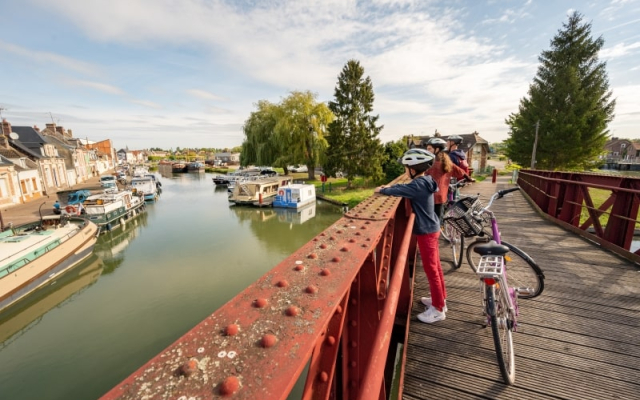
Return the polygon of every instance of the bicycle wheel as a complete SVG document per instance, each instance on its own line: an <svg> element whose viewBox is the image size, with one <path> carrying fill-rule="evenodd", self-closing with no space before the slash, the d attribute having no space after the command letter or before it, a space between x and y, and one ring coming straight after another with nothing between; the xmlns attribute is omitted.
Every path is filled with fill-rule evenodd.
<svg viewBox="0 0 640 400"><path fill-rule="evenodd" d="M505 296L508 296L508 290L499 285L486 285L486 293L487 313L490 317L492 332L497 359L501 374L505 383L509 385L513 384L515 380L515 358L513 346L512 333L513 321L510 319L508 311L508 302Z"/></svg>
<svg viewBox="0 0 640 400"><path fill-rule="evenodd" d="M457 269L461 266L463 257L464 241L464 236L458 231L454 228L452 224L445 222L442 230L446 232L446 237L448 241L451 248L452 254L452 261L453 267Z"/></svg>
<svg viewBox="0 0 640 400"><path fill-rule="evenodd" d="M508 247L510 251L505 257L507 268L507 276L510 286L520 289L518 296L519 298L530 299L538 296L543 292L544 286L544 275L541 269L535 262L535 261L524 252L515 246L503 241L502 244ZM477 265L481 256L474 252L474 248L479 245L485 243L490 239L485 237L474 242L468 245L466 252L467 261L475 273L477 270Z"/></svg>

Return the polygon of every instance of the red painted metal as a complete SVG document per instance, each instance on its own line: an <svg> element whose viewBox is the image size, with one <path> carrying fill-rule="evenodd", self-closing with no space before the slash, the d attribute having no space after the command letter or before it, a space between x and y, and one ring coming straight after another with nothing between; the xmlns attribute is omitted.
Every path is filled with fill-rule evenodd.
<svg viewBox="0 0 640 400"><path fill-rule="evenodd" d="M494 168L492 172L492 183L496 183L497 179L497 172L498 172L496 168Z"/></svg>
<svg viewBox="0 0 640 400"><path fill-rule="evenodd" d="M153 398L180 399L198 398L207 399L225 398L240 399L285 399L308 363L309 367L303 399L362 399L363 382L373 382L373 398L385 398L388 390L377 369L372 367L373 378L369 376L368 365L381 365L394 329L407 329L406 321L410 313L412 289L409 279L415 264L415 241L409 236L413 222L405 200L375 194L286 259L103 396L102 400ZM403 279L396 279L403 272L407 276Z"/></svg>
<svg viewBox="0 0 640 400"><path fill-rule="evenodd" d="M618 248L629 251L638 219L638 212L640 208L640 179L620 176L583 173L572 173L548 171L526 170L520 170L518 183L539 208L555 219L584 231L592 226L597 238ZM609 191L610 195L600 206L596 207L592 200L590 192L591 188ZM583 209L587 210L589 218L580 225L580 214ZM603 214L608 214L608 224L603 227L599 221L599 217Z"/></svg>

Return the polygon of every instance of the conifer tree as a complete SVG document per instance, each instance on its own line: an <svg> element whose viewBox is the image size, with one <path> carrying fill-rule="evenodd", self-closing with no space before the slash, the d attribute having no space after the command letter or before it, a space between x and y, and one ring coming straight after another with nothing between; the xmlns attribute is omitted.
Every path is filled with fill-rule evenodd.
<svg viewBox="0 0 640 400"><path fill-rule="evenodd" d="M381 166L384 159L384 149L378 137L383 126L375 126L379 116L372 116L374 97L373 86L369 77L364 78L364 69L357 60L349 60L342 70L337 83L334 94L335 100L329 103L329 108L333 113L336 119L328 126L328 134L326 138L329 145L324 166L324 170L327 175L334 176L339 171L346 174L349 188L353 180L356 175L377 180L383 176Z"/></svg>
<svg viewBox="0 0 640 400"><path fill-rule="evenodd" d="M609 132L607 127L614 117L615 102L610 91L605 62L598 61L598 53L604 45L604 38L591 39L591 23L583 23L581 14L575 11L551 41L551 49L541 52L537 74L529 88L528 97L521 99L518 112L510 115L505 122L510 128L506 152L511 159L525 166L530 166L535 138L536 126L538 122L538 140L535 157L537 169L582 169L592 167L602 152Z"/></svg>

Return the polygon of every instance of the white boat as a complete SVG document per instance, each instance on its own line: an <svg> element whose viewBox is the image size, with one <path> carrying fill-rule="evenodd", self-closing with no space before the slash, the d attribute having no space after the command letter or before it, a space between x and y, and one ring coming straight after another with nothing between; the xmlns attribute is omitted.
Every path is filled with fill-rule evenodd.
<svg viewBox="0 0 640 400"><path fill-rule="evenodd" d="M281 187L291 184L292 178L281 176L276 177L269 177L246 181L237 182L232 192L229 197L229 202L242 205L270 206Z"/></svg>
<svg viewBox="0 0 640 400"><path fill-rule="evenodd" d="M37 221L14 228L12 227L0 233L0 309L4 309L55 278L90 255L96 242L98 227L93 223L84 219L71 219L65 216L52 215L44 217Z"/></svg>
<svg viewBox="0 0 640 400"><path fill-rule="evenodd" d="M112 175L104 175L100 177L100 183L102 188L104 189L111 190L116 189L117 191L117 186L116 181L117 183L116 177Z"/></svg>
<svg viewBox="0 0 640 400"><path fill-rule="evenodd" d="M144 211L144 201L142 197L128 190L118 192L107 192L91 196L85 200L84 207L85 213L85 217L96 224L102 232L110 230L122 224L125 224L127 220L134 217Z"/></svg>
<svg viewBox="0 0 640 400"><path fill-rule="evenodd" d="M142 177L149 173L148 168L143 166L138 166L134 169L133 176L134 177Z"/></svg>
<svg viewBox="0 0 640 400"><path fill-rule="evenodd" d="M316 197L315 186L311 184L292 184L280 187L273 203L273 207L288 208L299 208L316 202Z"/></svg>
<svg viewBox="0 0 640 400"><path fill-rule="evenodd" d="M138 176L132 178L131 183L132 191L143 196L145 201L153 201L157 200L158 196L158 192L157 187L155 180L149 176Z"/></svg>

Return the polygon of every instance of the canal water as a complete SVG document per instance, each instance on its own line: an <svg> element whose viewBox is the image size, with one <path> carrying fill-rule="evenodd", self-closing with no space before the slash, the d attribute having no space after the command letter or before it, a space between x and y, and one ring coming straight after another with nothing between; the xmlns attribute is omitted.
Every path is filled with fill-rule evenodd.
<svg viewBox="0 0 640 400"><path fill-rule="evenodd" d="M228 204L226 189L214 188L211 175L202 173L172 174L163 172L160 178L163 190L158 202L148 206L147 211L120 228L100 236L91 257L55 282L18 305L0 314L0 398L10 400L59 399L92 400L101 396L241 291L342 216L340 206L319 202L301 213L284 209L235 207Z"/></svg>

